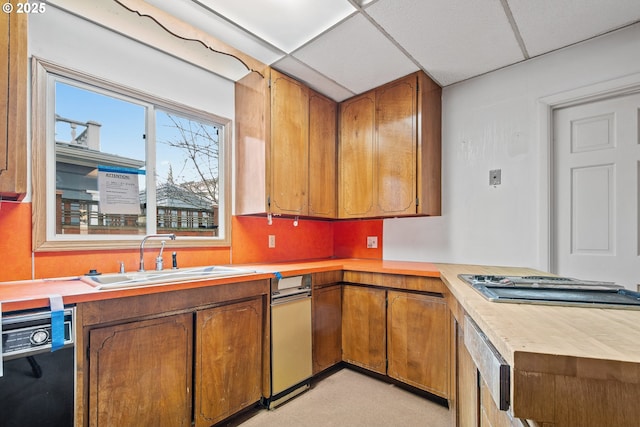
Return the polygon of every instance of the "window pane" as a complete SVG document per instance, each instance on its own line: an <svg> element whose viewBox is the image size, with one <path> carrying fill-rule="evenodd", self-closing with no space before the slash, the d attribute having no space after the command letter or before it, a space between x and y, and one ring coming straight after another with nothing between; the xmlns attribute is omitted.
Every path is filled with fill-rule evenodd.
<svg viewBox="0 0 640 427"><path fill-rule="evenodd" d="M219 188L221 126L216 124L163 111L156 111L156 162L157 202L158 212L157 221L158 233L174 233L181 236L218 236L220 204L220 186Z"/></svg>
<svg viewBox="0 0 640 427"><path fill-rule="evenodd" d="M55 87L55 141L56 177L56 234L146 234L146 226L144 189L146 185L145 176L145 107L56 80Z"/></svg>

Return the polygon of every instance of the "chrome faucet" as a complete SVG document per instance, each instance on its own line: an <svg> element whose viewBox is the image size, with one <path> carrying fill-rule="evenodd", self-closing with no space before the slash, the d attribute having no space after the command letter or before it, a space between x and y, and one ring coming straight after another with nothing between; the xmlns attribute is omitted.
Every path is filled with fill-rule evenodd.
<svg viewBox="0 0 640 427"><path fill-rule="evenodd" d="M146 235L142 240L140 246L140 257L139 266L140 266L139 270L140 272L144 272L145 271L144 266L144 245L147 239L152 238L171 238L169 239L174 240L176 239L176 235L172 233L170 234L164 234ZM162 253L162 249L160 255L160 257ZM164 245L161 246L164 248Z"/></svg>

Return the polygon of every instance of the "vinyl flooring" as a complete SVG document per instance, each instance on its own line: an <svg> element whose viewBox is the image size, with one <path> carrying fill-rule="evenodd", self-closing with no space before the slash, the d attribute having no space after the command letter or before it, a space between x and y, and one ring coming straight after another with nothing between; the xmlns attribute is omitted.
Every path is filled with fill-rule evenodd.
<svg viewBox="0 0 640 427"><path fill-rule="evenodd" d="M271 410L264 409L252 411L239 419L234 420L225 426L252 427L286 427L290 426L321 427L342 426L357 427L361 426L372 427L380 426L399 427L450 427L450 417L449 410L439 404L399 387L350 369L344 368L314 383L311 389L276 408Z"/></svg>

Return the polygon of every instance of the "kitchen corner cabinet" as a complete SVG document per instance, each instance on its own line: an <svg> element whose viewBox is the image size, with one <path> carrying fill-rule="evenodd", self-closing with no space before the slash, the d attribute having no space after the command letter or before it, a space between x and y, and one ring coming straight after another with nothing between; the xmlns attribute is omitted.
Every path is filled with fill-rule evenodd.
<svg viewBox="0 0 640 427"><path fill-rule="evenodd" d="M335 177L337 104L325 97L316 93L303 84L273 69L265 69L264 77L254 72L235 83L236 114L236 213L240 215L246 214L269 213L277 215L295 215L333 218L336 214Z"/></svg>
<svg viewBox="0 0 640 427"><path fill-rule="evenodd" d="M342 336L342 359L346 362L382 374L386 374L386 330L385 326L386 308L386 291L382 289L348 285L343 285Z"/></svg>
<svg viewBox="0 0 640 427"><path fill-rule="evenodd" d="M449 377L450 341L449 314L444 298L429 294L349 284L343 286L343 304L342 341L344 361L390 377L443 398L449 398Z"/></svg>
<svg viewBox="0 0 640 427"><path fill-rule="evenodd" d="M312 308L313 334L312 338L313 358L313 375L317 374L341 362L342 358L342 298L341 271L333 272L315 273L312 277L313 284L312 293Z"/></svg>
<svg viewBox="0 0 640 427"><path fill-rule="evenodd" d="M27 87L28 82L27 71L28 62L27 51L27 15L18 13L0 13L0 26L2 30L0 36L0 56L3 60L0 69L0 200L6 199L19 200L27 193ZM14 6L18 3L12 0Z"/></svg>
<svg viewBox="0 0 640 427"><path fill-rule="evenodd" d="M337 213L337 111L338 107L336 102L310 89L309 102L309 203L308 213L310 217L327 218L337 218Z"/></svg>
<svg viewBox="0 0 640 427"><path fill-rule="evenodd" d="M86 351L78 351L78 401L77 426L103 427L110 426L210 426L258 402L261 398L266 376L263 363L268 340L266 309L269 281L263 280L123 298L84 303L78 306L79 320L83 332L78 341L79 346L86 347Z"/></svg>
<svg viewBox="0 0 640 427"><path fill-rule="evenodd" d="M339 109L338 188L338 217L343 218L353 218L422 215L441 215L441 88L423 73L418 72L342 102Z"/></svg>

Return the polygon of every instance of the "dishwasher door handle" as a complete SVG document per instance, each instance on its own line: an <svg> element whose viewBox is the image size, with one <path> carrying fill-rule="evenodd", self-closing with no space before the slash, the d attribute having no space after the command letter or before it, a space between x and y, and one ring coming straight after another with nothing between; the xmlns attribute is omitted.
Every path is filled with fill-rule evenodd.
<svg viewBox="0 0 640 427"><path fill-rule="evenodd" d="M311 298L311 293L309 290L305 290L305 291L297 293L280 295L276 294L272 294L271 299L271 306L283 304L290 302L296 301L307 298Z"/></svg>

